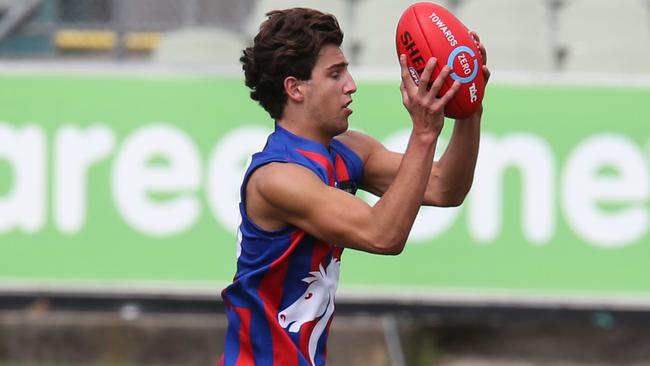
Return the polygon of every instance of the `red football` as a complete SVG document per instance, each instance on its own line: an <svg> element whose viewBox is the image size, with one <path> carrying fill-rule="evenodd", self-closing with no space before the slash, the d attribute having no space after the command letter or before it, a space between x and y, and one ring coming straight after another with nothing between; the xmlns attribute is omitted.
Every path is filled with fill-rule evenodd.
<svg viewBox="0 0 650 366"><path fill-rule="evenodd" d="M451 101L446 105L445 116L452 118L465 118L474 113L481 104L484 94L485 82L481 67L483 63L482 57L476 44L467 27L445 8L437 4L425 2L410 5L402 15L398 23L396 36L397 54L406 54L408 67L412 77L417 84L427 62L431 57L436 57L437 61L432 80L437 76L445 64L449 65L452 69L452 73L439 92L440 97L451 87L454 79L459 81L463 84Z"/></svg>

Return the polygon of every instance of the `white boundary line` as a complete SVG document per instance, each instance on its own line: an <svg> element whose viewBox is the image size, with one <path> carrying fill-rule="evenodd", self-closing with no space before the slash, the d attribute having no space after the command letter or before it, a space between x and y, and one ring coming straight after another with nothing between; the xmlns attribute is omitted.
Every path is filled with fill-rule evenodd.
<svg viewBox="0 0 650 366"><path fill-rule="evenodd" d="M427 289L383 288L375 290L363 289L352 290L348 288L340 290L337 297L347 302L372 303L392 303L418 305L457 306L459 305L475 307L503 307L565 309L586 309L639 310L646 311L650 310L650 294L606 294L584 293L580 291L573 293L561 291L541 291L491 290Z"/></svg>
<svg viewBox="0 0 650 366"><path fill-rule="evenodd" d="M116 62L99 61L95 62L63 61L26 61L0 60L0 75L77 76L104 76L108 77L121 76L139 78L158 78L213 77L244 78L240 66L221 67L206 65L177 65L138 61ZM550 72L525 72L492 70L491 84L500 85L601 86L650 88L650 74L582 73ZM399 81L399 69L388 67L373 68L369 67L357 67L353 65L350 70L357 81Z"/></svg>
<svg viewBox="0 0 650 366"><path fill-rule="evenodd" d="M223 76L224 77L243 78L243 71L236 67L224 67L204 65L169 65L146 62L92 62L58 61L45 62L35 61L10 61L2 60L0 64L0 75L10 76L14 75L19 76L102 76L110 77L121 76L139 78L154 78L161 77L168 78L207 77Z"/></svg>

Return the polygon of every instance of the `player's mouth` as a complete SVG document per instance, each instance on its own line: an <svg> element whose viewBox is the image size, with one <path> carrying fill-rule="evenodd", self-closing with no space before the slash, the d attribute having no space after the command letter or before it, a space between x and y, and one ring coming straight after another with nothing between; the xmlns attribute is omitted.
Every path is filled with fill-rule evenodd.
<svg viewBox="0 0 650 366"><path fill-rule="evenodd" d="M348 102L342 107L344 111L345 112L349 115L350 114L353 112L351 108L349 108L349 106L352 102L352 100L351 100Z"/></svg>

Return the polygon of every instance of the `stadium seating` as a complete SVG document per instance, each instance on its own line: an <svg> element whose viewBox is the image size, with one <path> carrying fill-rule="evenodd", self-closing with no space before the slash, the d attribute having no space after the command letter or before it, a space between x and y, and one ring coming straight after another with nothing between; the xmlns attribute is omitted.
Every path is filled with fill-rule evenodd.
<svg viewBox="0 0 650 366"><path fill-rule="evenodd" d="M213 65L228 67L238 67L239 63L239 58L245 45L245 41L241 35L232 31L220 29L210 29L190 28L171 32L167 32L163 34L158 45L153 54L153 59L158 62L162 63L181 64L198 64Z"/></svg>
<svg viewBox="0 0 650 366"><path fill-rule="evenodd" d="M470 29L476 31L488 50L488 62L492 70L512 70L551 71L555 66L556 50L552 30L552 14L551 2L544 0L464 0L459 3L456 14Z"/></svg>
<svg viewBox="0 0 650 366"><path fill-rule="evenodd" d="M578 72L600 72L627 73L650 72L650 4L645 0L572 0L564 3L558 13L558 38L566 54L562 69L567 71Z"/></svg>
<svg viewBox="0 0 650 366"><path fill-rule="evenodd" d="M54 34L53 41L57 49L61 51L110 51L114 49L117 43L117 37L115 32L110 30L94 30L64 29L60 29Z"/></svg>
<svg viewBox="0 0 650 366"><path fill-rule="evenodd" d="M219 0L137 0L119 1L120 7L110 8L111 0L98 2L45 0L0 0L0 58L24 55L125 58L145 58L150 54L158 61L223 63L227 65L235 64L241 50L257 32L260 24L269 10L301 6L311 7L335 14L345 34L343 49L352 65L371 71L392 72L399 68L395 52L395 26L404 9L418 0L239 0L235 3ZM450 9L471 29L478 32L489 52L489 65L492 71L625 73L650 74L650 0L432 0Z"/></svg>
<svg viewBox="0 0 650 366"><path fill-rule="evenodd" d="M0 0L0 40L4 38L14 29L19 25L24 22L39 4L39 0L28 0L24 1L10 0Z"/></svg>
<svg viewBox="0 0 650 366"><path fill-rule="evenodd" d="M151 52L156 49L160 41L161 37L161 32L127 32L123 37L123 42L124 46L127 51L136 52Z"/></svg>
<svg viewBox="0 0 650 366"><path fill-rule="evenodd" d="M346 42L352 42L356 51L352 58L355 64L367 67L380 67L398 70L399 66L395 48L395 33L398 20L405 9L415 1L408 0L360 0L356 8L353 32L347 32L353 36ZM436 1L439 5L448 6L447 1Z"/></svg>
<svg viewBox="0 0 650 366"><path fill-rule="evenodd" d="M186 12L180 1L172 0L130 0L122 2L123 6L124 24L128 29L171 29L179 27L183 25L183 17Z"/></svg>

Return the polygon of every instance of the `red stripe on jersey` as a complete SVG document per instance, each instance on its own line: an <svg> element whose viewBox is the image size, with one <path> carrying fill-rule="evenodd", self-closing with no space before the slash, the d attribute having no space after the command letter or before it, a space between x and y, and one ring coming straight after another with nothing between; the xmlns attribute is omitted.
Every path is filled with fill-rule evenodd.
<svg viewBox="0 0 650 366"><path fill-rule="evenodd" d="M333 255L332 253L333 258L335 258L340 261L342 256L342 253L344 249L343 247L334 246L333 249Z"/></svg>
<svg viewBox="0 0 650 366"><path fill-rule="evenodd" d="M239 336L240 349L239 354L235 363L236 366L253 366L255 365L253 352L251 343L249 342L250 338L251 310L240 307L235 307L234 309L240 321Z"/></svg>
<svg viewBox="0 0 650 366"><path fill-rule="evenodd" d="M278 258L271 264L267 275L262 279L259 288L258 293L265 306L265 314L269 323L271 332L273 352L273 365L282 365L290 366L299 364L296 350L292 340L280 326L277 319L278 309L283 295L284 285L288 270L289 261L287 257L293 253L296 246L301 242L305 235L305 231L297 230L292 233L291 242L288 249Z"/></svg>
<svg viewBox="0 0 650 366"><path fill-rule="evenodd" d="M323 266L324 270L327 266L327 263L324 263L325 259L329 256L330 252L332 246L321 241L317 241L314 243L312 256L311 271L319 271L319 266Z"/></svg>
<svg viewBox="0 0 650 366"><path fill-rule="evenodd" d="M313 330L317 323L319 318L308 322L302 325L301 330L299 345L300 351L306 360L310 360L309 347L309 342L311 335L312 337Z"/></svg>
<svg viewBox="0 0 650 366"><path fill-rule="evenodd" d="M335 313L334 315L333 313L329 320L326 328L324 334L329 334L330 328L331 325L335 317ZM327 359L327 344L326 342L324 348L323 353L324 359Z"/></svg>
<svg viewBox="0 0 650 366"><path fill-rule="evenodd" d="M300 149L296 149L297 152L310 159L316 162L325 168L327 172L328 176L328 185L334 186L334 178L333 174L334 170L330 161L327 157L321 154L314 152Z"/></svg>
<svg viewBox="0 0 650 366"><path fill-rule="evenodd" d="M337 152L335 160L335 166L337 177L339 181L345 181L350 180L349 172L345 163L341 157Z"/></svg>

